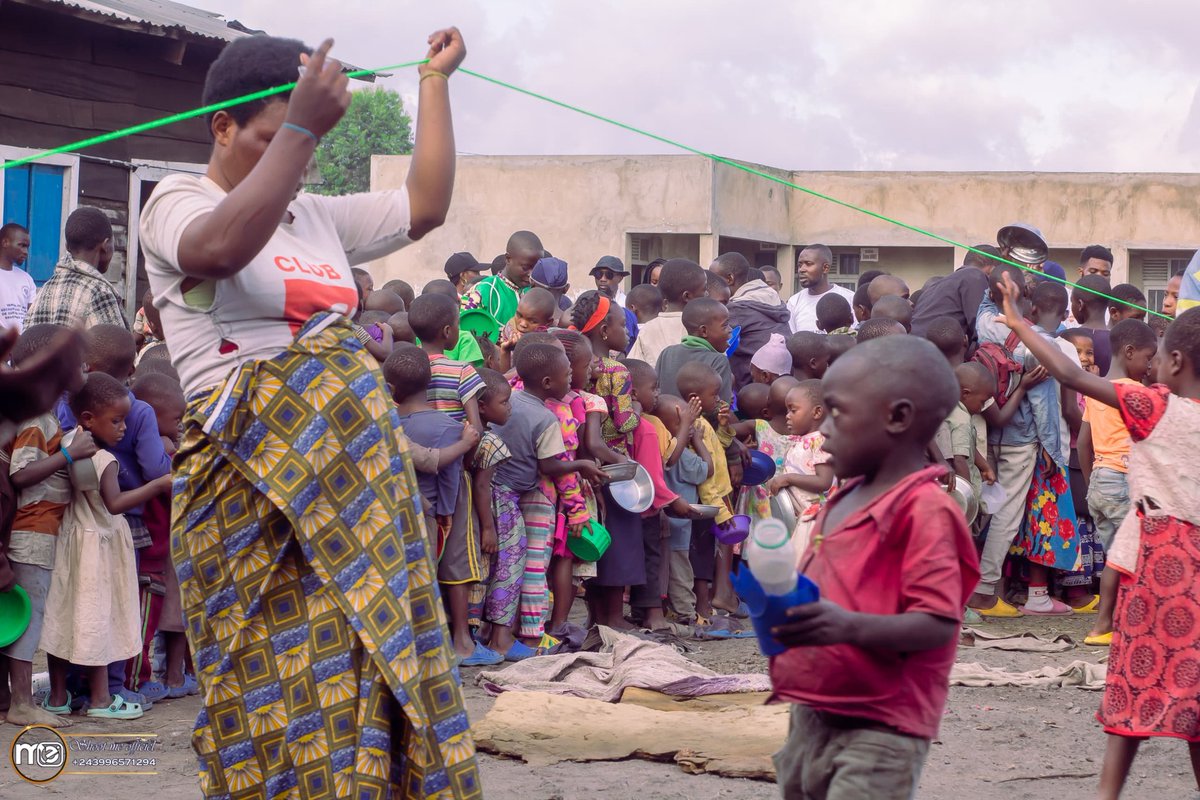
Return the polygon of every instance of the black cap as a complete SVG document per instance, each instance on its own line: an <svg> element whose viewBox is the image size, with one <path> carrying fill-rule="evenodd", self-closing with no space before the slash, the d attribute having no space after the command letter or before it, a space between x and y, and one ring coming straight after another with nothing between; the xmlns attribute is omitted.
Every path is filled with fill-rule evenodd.
<svg viewBox="0 0 1200 800"><path fill-rule="evenodd" d="M620 275L626 275L630 274L620 259L614 256L607 255L600 258L595 266L589 274L593 275L599 270L606 269Z"/></svg>
<svg viewBox="0 0 1200 800"><path fill-rule="evenodd" d="M469 271L481 272L483 268L473 255L467 252L460 252L452 255L445 263L444 269L447 276L452 281L456 279L463 273Z"/></svg>

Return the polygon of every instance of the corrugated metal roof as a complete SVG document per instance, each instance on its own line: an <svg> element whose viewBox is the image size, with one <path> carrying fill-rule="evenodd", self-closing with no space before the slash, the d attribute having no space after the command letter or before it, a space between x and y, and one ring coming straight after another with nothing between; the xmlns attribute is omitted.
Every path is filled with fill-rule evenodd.
<svg viewBox="0 0 1200 800"><path fill-rule="evenodd" d="M229 42L245 36L264 33L264 31L249 28L235 20L227 20L219 14L168 0L15 0L29 5L58 6L82 16L101 17L133 25L151 34L166 35L183 33L196 37L218 41ZM374 82L376 75L366 75L358 79L367 82ZM356 70L360 68L342 61L344 70ZM387 73L381 73L379 77L387 77Z"/></svg>
<svg viewBox="0 0 1200 800"><path fill-rule="evenodd" d="M224 41L231 41L253 32L236 22L227 21L222 15L167 0L44 0L50 4L79 10L87 13L141 24L152 30L157 29L162 32L183 31L199 37Z"/></svg>

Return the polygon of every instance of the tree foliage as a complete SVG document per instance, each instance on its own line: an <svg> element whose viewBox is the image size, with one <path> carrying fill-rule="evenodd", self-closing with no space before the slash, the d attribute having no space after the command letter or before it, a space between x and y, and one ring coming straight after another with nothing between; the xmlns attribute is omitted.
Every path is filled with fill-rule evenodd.
<svg viewBox="0 0 1200 800"><path fill-rule="evenodd" d="M338 125L323 138L316 151L316 159L323 183L310 187L316 193L334 195L370 191L370 163L372 155L399 155L412 153L412 121L398 93L381 87L353 91L350 107Z"/></svg>

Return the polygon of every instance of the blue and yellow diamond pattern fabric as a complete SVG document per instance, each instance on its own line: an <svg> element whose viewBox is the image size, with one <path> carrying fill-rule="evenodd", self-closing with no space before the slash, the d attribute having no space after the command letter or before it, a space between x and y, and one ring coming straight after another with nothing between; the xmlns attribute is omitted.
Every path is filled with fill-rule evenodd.
<svg viewBox="0 0 1200 800"><path fill-rule="evenodd" d="M203 702L193 735L205 798L353 798L357 800L482 797L469 725L445 636L445 624L415 480L381 376L343 318L326 314L312 318L289 349L274 359L244 365L220 387L191 399L183 443L175 463L172 545Z"/></svg>

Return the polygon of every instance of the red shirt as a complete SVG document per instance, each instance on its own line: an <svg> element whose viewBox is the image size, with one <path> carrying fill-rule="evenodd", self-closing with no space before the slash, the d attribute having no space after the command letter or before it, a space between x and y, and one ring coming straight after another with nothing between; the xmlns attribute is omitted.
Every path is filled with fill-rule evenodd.
<svg viewBox="0 0 1200 800"><path fill-rule="evenodd" d="M827 510L846 497L862 479L854 479L835 495L815 522L814 532L823 532L823 542L811 544L804 557L805 572L819 587L822 597L852 611L875 614L922 612L961 622L965 604L979 580L978 559L963 514L935 479L946 471L934 465L908 477L866 507L849 516L838 530L822 531ZM935 738L948 692L948 677L957 649L957 636L941 648L911 653L864 649L850 645L793 648L771 659L770 673L774 689L772 700L799 703L819 711L875 721L908 735L926 739Z"/></svg>

